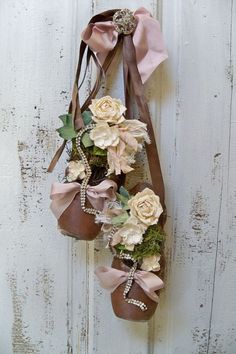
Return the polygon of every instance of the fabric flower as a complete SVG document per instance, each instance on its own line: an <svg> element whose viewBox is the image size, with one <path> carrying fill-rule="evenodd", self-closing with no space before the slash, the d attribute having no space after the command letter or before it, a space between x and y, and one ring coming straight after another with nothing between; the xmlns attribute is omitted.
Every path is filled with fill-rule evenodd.
<svg viewBox="0 0 236 354"><path fill-rule="evenodd" d="M157 255L146 257L143 258L143 263L142 261L141 269L145 271L159 271L160 269L160 263L159 265L160 258L160 254L157 254Z"/></svg>
<svg viewBox="0 0 236 354"><path fill-rule="evenodd" d="M75 160L77 161L70 161L68 164L66 171L66 178L68 182L72 182L78 180L76 179L81 179L85 178L86 174L85 171L85 167L84 163L80 160Z"/></svg>
<svg viewBox="0 0 236 354"><path fill-rule="evenodd" d="M123 114L126 110L126 107L122 104L121 100L112 98L109 96L105 96L99 99L92 99L92 102L89 108L93 114L92 119L96 122L101 122L101 121L113 124L118 124L124 121L125 119L123 115Z"/></svg>
<svg viewBox="0 0 236 354"><path fill-rule="evenodd" d="M123 213L123 211L122 207L120 203L116 201L108 201L110 202L106 202L104 208L101 213L96 216L96 222L99 223L103 223L102 227L104 232L109 229L113 227L112 222L112 218L119 215Z"/></svg>
<svg viewBox="0 0 236 354"><path fill-rule="evenodd" d="M142 149L142 144L145 142L149 144L150 143L150 139L147 130L147 125L144 123L136 119L132 119L134 120L126 120L119 125L120 135L121 139L125 140L129 144L130 144L132 147L131 142L136 150L141 151Z"/></svg>
<svg viewBox="0 0 236 354"><path fill-rule="evenodd" d="M106 149L106 148L111 146L113 147L119 144L119 131L117 127L115 126L110 127L106 122L99 122L90 132L90 137L92 141L93 139L95 146L96 146L102 149Z"/></svg>
<svg viewBox="0 0 236 354"><path fill-rule="evenodd" d="M135 216L137 218L143 223L148 226L156 224L158 221L159 217L163 211L163 209L161 205L159 196L156 195L151 189L147 188L146 188L141 192L139 192L128 201L128 204L130 208L130 214L131 216Z"/></svg>
<svg viewBox="0 0 236 354"><path fill-rule="evenodd" d="M120 140L119 144L117 146L113 147L108 147L107 152L107 159L109 167L107 174L108 175L114 173L118 175L122 172L126 174L127 173L133 170L133 169L130 165L134 163L135 161L134 157L135 153L131 150L129 150L124 142L125 141Z"/></svg>
<svg viewBox="0 0 236 354"><path fill-rule="evenodd" d="M143 233L141 228L137 225L129 223L126 222L123 227L122 227L114 234L112 242L112 246L114 246L119 243L126 246L125 247L128 251L133 251L135 245L141 243L143 239Z"/></svg>

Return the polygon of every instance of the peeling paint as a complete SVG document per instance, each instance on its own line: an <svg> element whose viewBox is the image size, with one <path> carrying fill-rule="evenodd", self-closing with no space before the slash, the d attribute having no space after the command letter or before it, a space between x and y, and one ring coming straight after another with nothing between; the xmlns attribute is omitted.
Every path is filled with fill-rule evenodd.
<svg viewBox="0 0 236 354"><path fill-rule="evenodd" d="M33 146L23 141L18 141L18 153L20 165L20 169L22 185L22 191L20 195L19 203L19 207L21 222L26 222L30 213L31 207L30 209L31 202L35 201L34 202L34 206L37 207L37 205L41 203L42 199L42 194L40 191L42 183L47 177L46 155L48 151L52 151L54 147L53 142L52 136L53 132L48 130L46 127L37 125L32 127L32 136Z"/></svg>
<svg viewBox="0 0 236 354"><path fill-rule="evenodd" d="M225 328L223 332L219 333L215 332L213 337L211 338L210 339L210 343L209 354L228 354L228 350L225 347L225 342L224 338L227 337L228 339L227 347L230 349L231 348L236 348L236 332L235 328Z"/></svg>
<svg viewBox="0 0 236 354"><path fill-rule="evenodd" d="M216 153L214 156L213 163L213 167L211 173L211 180L213 184L216 182L220 183L222 178L222 170L221 166L222 158L222 154L220 153Z"/></svg>
<svg viewBox="0 0 236 354"><path fill-rule="evenodd" d="M12 296L13 315L12 334L12 346L14 354L36 354L40 353L36 345L32 343L31 338L27 336L26 329L28 326L23 319L23 313L24 297L19 294L19 290L17 288L17 276L15 272L8 274L8 279Z"/></svg>
<svg viewBox="0 0 236 354"><path fill-rule="evenodd" d="M53 311L52 300L54 296L54 277L49 273L51 272L47 269L40 269L37 273L35 284L36 284L36 295L40 296L43 300L44 304L44 312L45 334L50 336L53 332L54 328L54 320Z"/></svg>
<svg viewBox="0 0 236 354"><path fill-rule="evenodd" d="M208 218L209 216L206 197L204 196L201 190L197 191L194 198L193 198L191 211L190 212L190 222L195 234L197 235L201 234L203 230L205 225L208 224Z"/></svg>
<svg viewBox="0 0 236 354"><path fill-rule="evenodd" d="M196 345L196 353L207 354L207 352L208 336L209 330L207 329L200 329L199 327L195 327L192 331L192 337L193 341Z"/></svg>

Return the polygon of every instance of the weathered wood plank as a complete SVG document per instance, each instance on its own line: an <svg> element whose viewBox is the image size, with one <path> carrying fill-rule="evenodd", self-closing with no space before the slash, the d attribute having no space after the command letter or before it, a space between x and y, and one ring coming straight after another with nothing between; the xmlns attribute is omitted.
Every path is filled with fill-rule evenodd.
<svg viewBox="0 0 236 354"><path fill-rule="evenodd" d="M236 9L235 2L193 0L165 2L132 0L128 5L124 0L114 1L84 2L75 0L42 2L23 0L19 2L11 0L0 3L1 86L0 91L0 134L1 138L0 161L1 218L0 223L0 279L1 285L0 308L0 352L6 354L49 353L78 354L105 353L114 354L118 351L135 354L159 353L232 354L236 353L235 332L235 275L235 176L236 123L235 118L235 23ZM48 197L51 181L62 178L66 155L62 158L53 175L46 174L48 162L60 142L55 131L59 124L57 116L65 111L68 106L78 53L80 34L92 14L114 7L127 7L135 9L143 5L162 21L164 34L169 52L169 61L158 70L148 84L146 90L156 131L166 185L166 195L168 211L166 254L167 265L166 284L155 319L148 324L136 324L117 319L112 312L109 295L100 288L94 276L95 266L111 264L111 256L105 248L102 238L88 244L60 236L55 227L55 220L48 210L49 202ZM115 73L113 65L103 92L123 98L122 72L120 68ZM85 97L90 87L89 79L80 93Z"/></svg>
<svg viewBox="0 0 236 354"><path fill-rule="evenodd" d="M59 237L55 227L55 221L48 209L50 183L55 176L48 176L46 169L50 158L55 150L57 140L55 130L59 123L57 116L66 109L68 102L68 94L71 89L71 48L73 5L74 1L60 1L40 2L25 0L20 2L12 1L2 2L0 14L1 80L1 192L1 236L0 240L1 254L0 264L1 274L1 295L0 299L1 313L1 337L0 352L5 354L16 353L67 353L67 264L68 260L67 239Z"/></svg>
<svg viewBox="0 0 236 354"><path fill-rule="evenodd" d="M231 7L232 15L230 23L231 28L226 45L227 45L229 55L225 72L227 78L228 84L231 88L230 104L227 108L228 114L224 116L222 124L223 126L222 147L221 156L219 156L223 171L222 178L222 203L219 215L219 220L215 269L214 286L214 290L212 304L212 315L209 333L209 346L208 353L226 354L234 354L236 351L236 305L235 301L236 287L235 268L236 270L236 241L235 237L236 231L236 190L235 186L236 174L236 121L235 117L236 113L236 86L235 82L236 56L235 34L236 24L236 6L235 2L231 1L232 9ZM216 170L216 178L220 178L219 177Z"/></svg>
<svg viewBox="0 0 236 354"><path fill-rule="evenodd" d="M161 145L167 188L167 203L170 215L168 228L172 228L172 243L167 242L167 263L169 268L166 291L164 295L163 307L160 312L160 321L156 328L156 336L155 353L208 353L209 332L212 310L212 298L214 291L214 273L217 249L217 238L219 214L222 207L223 145L228 139L226 135L229 114L230 98L230 86L225 70L229 63L229 41L231 10L231 3L195 1L181 2L177 1L170 4L164 4L163 24L167 42L170 47L170 60L167 69L168 74L164 76L167 81L164 91L164 98L161 111L162 117ZM165 97L169 94L176 96L175 102Z"/></svg>

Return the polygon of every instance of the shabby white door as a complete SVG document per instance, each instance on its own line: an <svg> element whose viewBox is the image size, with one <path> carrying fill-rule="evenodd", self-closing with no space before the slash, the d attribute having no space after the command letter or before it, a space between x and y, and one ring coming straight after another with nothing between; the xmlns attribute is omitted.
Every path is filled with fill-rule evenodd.
<svg viewBox="0 0 236 354"><path fill-rule="evenodd" d="M167 1L147 0L143 1L105 0L96 1L68 0L0 0L0 78L1 160L0 187L1 191L0 286L0 354L92 354L236 354L236 184L236 104L235 81L236 55L236 2L232 0L177 0ZM72 240L58 234L54 218L49 211L49 192L51 182L61 176L64 166L62 158L52 176L46 172L48 164L59 142L55 129L59 126L58 115L66 111L69 103L81 32L92 15L110 8L128 7L133 9L144 6L160 19L170 59L161 66L147 86L147 94L156 130L166 186L168 214L166 252L167 261L166 286L162 293L159 307L154 319L150 323L140 324L122 321L113 315L108 294L99 288L93 272L97 265L110 264L111 259L101 239L88 243ZM122 80L110 72L106 89L117 97L122 95ZM89 89L89 81L83 95Z"/></svg>

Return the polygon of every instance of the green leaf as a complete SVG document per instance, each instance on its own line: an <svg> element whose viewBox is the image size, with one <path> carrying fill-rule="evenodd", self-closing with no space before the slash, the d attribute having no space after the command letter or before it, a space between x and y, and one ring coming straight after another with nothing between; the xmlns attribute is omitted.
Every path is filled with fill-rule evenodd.
<svg viewBox="0 0 236 354"><path fill-rule="evenodd" d="M94 144L90 137L88 132L85 132L82 137L81 140L85 148L93 146Z"/></svg>
<svg viewBox="0 0 236 354"><path fill-rule="evenodd" d="M99 148L100 147L93 146L93 148L91 152L92 155L99 156L105 156L107 155L107 151Z"/></svg>
<svg viewBox="0 0 236 354"><path fill-rule="evenodd" d="M119 244L115 246L115 248L121 251L127 250L126 249L125 245Z"/></svg>
<svg viewBox="0 0 236 354"><path fill-rule="evenodd" d="M129 214L126 212L125 212L121 214L112 218L112 224L116 226L120 225L126 222L129 217Z"/></svg>
<svg viewBox="0 0 236 354"><path fill-rule="evenodd" d="M70 114L66 114L64 115L60 115L59 118L62 121L63 125L63 126L57 129L57 131L61 137L65 140L70 140L76 137L77 134L74 128L72 117L72 115Z"/></svg>
<svg viewBox="0 0 236 354"><path fill-rule="evenodd" d="M119 188L119 194L120 194L125 197L129 199L130 197L130 195L128 191L122 186Z"/></svg>
<svg viewBox="0 0 236 354"><path fill-rule="evenodd" d="M82 117L85 125L87 125L91 123L92 119L92 115L90 111L85 111L82 113Z"/></svg>
<svg viewBox="0 0 236 354"><path fill-rule="evenodd" d="M127 205L129 198L126 197L118 193L117 194L117 199L124 205L122 206L127 206Z"/></svg>

